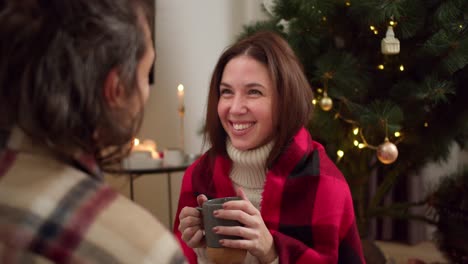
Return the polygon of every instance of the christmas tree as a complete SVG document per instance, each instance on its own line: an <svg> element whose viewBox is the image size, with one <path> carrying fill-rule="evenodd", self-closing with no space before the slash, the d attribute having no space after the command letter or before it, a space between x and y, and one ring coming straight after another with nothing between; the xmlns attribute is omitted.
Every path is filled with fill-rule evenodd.
<svg viewBox="0 0 468 264"><path fill-rule="evenodd" d="M428 201L434 211L434 215L437 219L437 231L435 234L435 240L439 248L451 263L468 263L468 239L466 235L468 234L468 168L465 169L459 173L454 174L444 177L437 188L430 197Z"/></svg>
<svg viewBox="0 0 468 264"><path fill-rule="evenodd" d="M243 35L265 29L279 32L287 39L304 65L304 70L314 90L316 108L309 127L312 137L323 144L349 182L356 204L356 215L360 224L365 226L367 219L381 215L389 215L397 217L410 217L431 222L426 216L410 215L405 211L411 203L394 204L384 209L381 205L382 199L401 178L417 173L426 163L447 158L452 141L464 148L468 135L468 2L463 0L272 0L263 3L271 19L246 26ZM372 173L377 173L382 179L374 196L367 197L367 185Z"/></svg>

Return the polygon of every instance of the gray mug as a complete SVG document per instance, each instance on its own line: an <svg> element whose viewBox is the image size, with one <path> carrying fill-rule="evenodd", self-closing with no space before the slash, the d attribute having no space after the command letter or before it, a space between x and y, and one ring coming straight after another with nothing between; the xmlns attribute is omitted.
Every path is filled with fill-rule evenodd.
<svg viewBox="0 0 468 264"><path fill-rule="evenodd" d="M238 226L243 225L239 222L234 220L229 220L217 218L213 214L214 210L222 209L222 204L228 201L238 200L242 199L239 197L226 197L222 198L218 198L209 200L203 203L202 207L197 208L202 214L204 230L205 230L205 236L207 247L215 248L219 248L223 247L219 242L220 239L242 239L241 237L235 236L230 236L217 234L213 232L213 228L217 226Z"/></svg>

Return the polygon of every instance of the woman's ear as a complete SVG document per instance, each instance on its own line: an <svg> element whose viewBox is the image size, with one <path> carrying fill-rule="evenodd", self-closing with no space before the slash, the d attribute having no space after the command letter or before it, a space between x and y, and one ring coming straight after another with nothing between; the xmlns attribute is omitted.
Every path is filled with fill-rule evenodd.
<svg viewBox="0 0 468 264"><path fill-rule="evenodd" d="M104 98L109 106L112 107L121 107L125 105L125 94L122 86L120 80L119 75L116 69L112 69L108 74L105 80L103 90Z"/></svg>

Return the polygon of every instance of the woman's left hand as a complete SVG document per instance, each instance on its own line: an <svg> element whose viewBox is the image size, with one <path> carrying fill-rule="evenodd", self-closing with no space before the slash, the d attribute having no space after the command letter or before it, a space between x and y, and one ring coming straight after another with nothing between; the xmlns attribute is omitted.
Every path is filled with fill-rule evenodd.
<svg viewBox="0 0 468 264"><path fill-rule="evenodd" d="M262 263L269 263L276 259L277 255L274 245L273 237L272 236L265 224L258 209L250 202L241 188L237 189L237 195L243 199L241 200L227 202L223 205L223 209L218 210L213 213L216 217L225 219L236 220L243 224L245 226L236 226L232 227L222 226L218 226L214 228L214 232L225 235L238 236L244 238L237 240L224 239L219 242L226 247L246 249Z"/></svg>

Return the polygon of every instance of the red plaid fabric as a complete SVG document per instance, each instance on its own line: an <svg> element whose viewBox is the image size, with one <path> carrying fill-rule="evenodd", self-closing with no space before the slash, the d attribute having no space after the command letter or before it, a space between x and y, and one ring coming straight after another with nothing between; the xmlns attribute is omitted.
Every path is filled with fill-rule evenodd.
<svg viewBox="0 0 468 264"><path fill-rule="evenodd" d="M303 127L296 135L291 143L275 164L267 173L261 204L261 212L263 219L273 236L280 263L365 263L362 252L361 244L355 221L352 199L347 182L341 173L327 156L323 146L312 140L307 130ZM236 195L229 175L232 164L228 157L222 156L216 156L209 150L186 171L182 185L177 215L184 206L197 207L196 196L204 193L209 199ZM183 247L186 255L191 263L197 263L194 251L181 240L181 234L177 229L179 221L177 216L174 231Z"/></svg>

